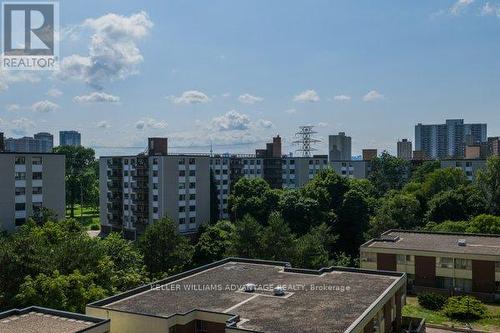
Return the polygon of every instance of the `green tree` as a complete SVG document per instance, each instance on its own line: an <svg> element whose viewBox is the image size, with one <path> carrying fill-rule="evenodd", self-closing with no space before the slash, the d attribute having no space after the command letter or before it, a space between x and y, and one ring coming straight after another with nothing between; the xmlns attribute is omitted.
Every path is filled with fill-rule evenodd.
<svg viewBox="0 0 500 333"><path fill-rule="evenodd" d="M328 266L331 264L329 252L329 248L333 239L330 235L330 228L324 224L314 228L308 233L297 239L296 252L295 258L292 262L293 266L297 267L313 269L317 269Z"/></svg>
<svg viewBox="0 0 500 333"><path fill-rule="evenodd" d="M227 254L233 245L233 237L235 233L235 225L229 221L222 220L213 225L207 227L202 233L196 245L194 260L197 265L201 265L223 259Z"/></svg>
<svg viewBox="0 0 500 333"><path fill-rule="evenodd" d="M500 215L500 156L491 156L487 161L486 168L483 170L479 170L477 174L477 183L484 195L486 199L488 204L489 212L492 214Z"/></svg>
<svg viewBox="0 0 500 333"><path fill-rule="evenodd" d="M60 146L53 149L55 153L64 154L66 159L65 163L66 167L66 174L65 178L66 188L66 202L70 207L70 216L74 217L74 205L82 200L86 204L96 205L98 200L98 173L96 173L96 166L95 153L93 149L80 146Z"/></svg>
<svg viewBox="0 0 500 333"><path fill-rule="evenodd" d="M340 176L332 169L324 169L319 172L312 180L305 185L302 192L306 197L311 198L317 201L321 210L328 214L337 213L341 206L344 199L344 195L349 191L349 180Z"/></svg>
<svg viewBox="0 0 500 333"><path fill-rule="evenodd" d="M260 258L261 254L262 245L261 243L263 227L251 215L247 214L240 220L236 221L234 233L232 237L233 241L232 245L231 254L237 256L247 258Z"/></svg>
<svg viewBox="0 0 500 333"><path fill-rule="evenodd" d="M312 226L315 226L320 224L329 222L332 218L331 214L322 210L317 200L306 196L299 190L285 190L280 197L278 205L280 211L285 221L286 221L294 234L302 235L308 232Z"/></svg>
<svg viewBox="0 0 500 333"><path fill-rule="evenodd" d="M339 236L338 245L340 249L350 255L356 255L359 251L359 247L364 241L364 233L367 231L369 223L369 204L364 194L355 190L351 190L346 193L339 215L339 219L335 226L335 231Z"/></svg>
<svg viewBox="0 0 500 333"><path fill-rule="evenodd" d="M378 208L374 217L370 221L370 228L369 235L372 237L378 237L384 232L390 229L414 229L421 225L420 208L420 204L414 195L406 193L396 192L381 199L381 204Z"/></svg>
<svg viewBox="0 0 500 333"><path fill-rule="evenodd" d="M414 182L420 183L424 182L427 176L431 173L438 169L440 169L441 165L440 161L425 161L423 164L415 168L412 172L411 177L411 181Z"/></svg>
<svg viewBox="0 0 500 333"><path fill-rule="evenodd" d="M435 195L428 203L428 210L426 214L426 218L428 221L441 222L448 220L457 221L462 220L466 220L476 215L486 212L486 202L478 189L472 186L462 186L457 189L441 192Z"/></svg>
<svg viewBox="0 0 500 333"><path fill-rule="evenodd" d="M34 279L29 275L25 277L24 281L19 288L19 293L15 296L15 300L18 305L23 307L35 305L63 310L84 313L86 304L103 298L107 296L106 290L98 286L93 282L95 277L91 274L83 275L80 272L76 271L68 275L62 275L57 271L50 275L38 274Z"/></svg>
<svg viewBox="0 0 500 333"><path fill-rule="evenodd" d="M274 212L270 215L267 227L265 227L262 233L262 246L263 258L271 260L284 261L291 261L295 255L295 238L288 225L283 219L280 213Z"/></svg>
<svg viewBox="0 0 500 333"><path fill-rule="evenodd" d="M392 189L396 189L397 190L403 188L409 177L410 165L408 161L395 157L384 151L380 157L373 158L371 170L369 175L369 179L374 185L380 196Z"/></svg>
<svg viewBox="0 0 500 333"><path fill-rule="evenodd" d="M435 195L443 191L447 191L457 189L461 186L467 185L468 183L465 173L461 169L455 168L446 168L444 169L438 169L429 174L428 175L425 180L422 184L420 190L423 197L429 199Z"/></svg>
<svg viewBox="0 0 500 333"><path fill-rule="evenodd" d="M139 247L144 257L144 262L151 277L159 277L164 275L177 273L190 266L193 258L194 250L187 237L179 234L173 221L168 218L164 218L159 221L149 225L148 226L139 241Z"/></svg>
<svg viewBox="0 0 500 333"><path fill-rule="evenodd" d="M260 224L265 224L270 214L277 205L279 198L279 190L272 190L269 185L264 179L260 178L248 179L250 178L242 178L236 182L229 197L229 208L232 214L233 220L238 220L242 218L246 215L250 215L256 219Z"/></svg>

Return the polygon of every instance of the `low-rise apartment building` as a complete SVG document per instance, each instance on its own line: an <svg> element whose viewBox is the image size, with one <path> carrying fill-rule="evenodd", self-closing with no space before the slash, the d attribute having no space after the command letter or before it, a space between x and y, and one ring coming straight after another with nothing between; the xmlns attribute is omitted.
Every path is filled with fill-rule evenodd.
<svg viewBox="0 0 500 333"><path fill-rule="evenodd" d="M469 181L474 181L478 170L485 168L486 164L486 159L446 159L440 161L441 165L441 168L457 168L462 169L466 176Z"/></svg>
<svg viewBox="0 0 500 333"><path fill-rule="evenodd" d="M452 295L467 293L487 301L492 301L500 298L500 235L465 234L457 233L437 233L414 231L392 230L386 232L379 238L371 240L360 247L361 268L403 272L408 274L408 284L415 292L428 291L437 291Z"/></svg>
<svg viewBox="0 0 500 333"><path fill-rule="evenodd" d="M328 159L328 155L315 155L312 157L298 157L284 156L282 159L282 184L283 188L300 188L304 186L318 173L322 170L329 168Z"/></svg>
<svg viewBox="0 0 500 333"><path fill-rule="evenodd" d="M87 315L111 320L111 333L196 333L200 332L209 333L266 332L272 333L311 332L324 333L328 332L377 333L399 332L402 325L401 307L405 304L406 278L405 273L367 271L362 269L329 267L318 270L292 269L288 263L234 258L228 258L223 260L87 305L86 310ZM424 331L421 324L419 333Z"/></svg>
<svg viewBox="0 0 500 333"><path fill-rule="evenodd" d="M61 154L45 153L20 153L0 152L0 168L1 172L0 183L0 230L11 231L25 223L27 219L33 216L37 210L43 207L51 210L56 213L59 218L65 218L65 156Z"/></svg>
<svg viewBox="0 0 500 333"><path fill-rule="evenodd" d="M366 179L371 171L372 162L369 160L342 160L340 161L332 161L331 166L336 173L344 177L359 179Z"/></svg>
<svg viewBox="0 0 500 333"><path fill-rule="evenodd" d="M104 234L114 231L123 231L127 238L134 239L139 235L143 233L147 225L155 222L162 218L167 217L171 218L177 225L179 232L184 233L192 233L197 232L200 225L210 222L210 155L152 155L140 154L131 156L109 156L100 158L100 212L101 228Z"/></svg>
<svg viewBox="0 0 500 333"><path fill-rule="evenodd" d="M80 314L33 306L23 309L13 309L0 313L0 332L5 333L29 333L33 332L40 333L110 333L110 321L106 319L97 318Z"/></svg>

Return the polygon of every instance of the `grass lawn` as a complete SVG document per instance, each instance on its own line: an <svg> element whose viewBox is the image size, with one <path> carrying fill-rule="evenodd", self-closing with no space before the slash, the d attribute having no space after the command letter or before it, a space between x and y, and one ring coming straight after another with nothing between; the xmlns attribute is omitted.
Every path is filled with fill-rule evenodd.
<svg viewBox="0 0 500 333"><path fill-rule="evenodd" d="M464 328L466 327L465 323L453 320L447 317L439 311L434 311L423 308L418 304L416 297L407 296L407 303L403 309L403 315L406 316L425 318L427 323L447 326L451 327L451 326ZM487 305L489 312L489 317L470 323L473 329L475 329L493 332L500 332L500 305Z"/></svg>
<svg viewBox="0 0 500 333"><path fill-rule="evenodd" d="M75 205L74 215L76 220L82 221L82 224L89 229L90 229L92 225L95 225L100 226L99 213L98 209L96 209L89 207L83 207L83 209L81 209L80 205ZM69 205L66 210L66 217L69 218L70 216L70 212Z"/></svg>

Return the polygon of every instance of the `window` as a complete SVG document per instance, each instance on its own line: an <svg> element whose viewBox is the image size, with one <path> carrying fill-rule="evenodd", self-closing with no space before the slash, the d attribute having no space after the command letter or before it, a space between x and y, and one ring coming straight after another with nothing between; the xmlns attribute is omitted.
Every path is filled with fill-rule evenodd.
<svg viewBox="0 0 500 333"><path fill-rule="evenodd" d="M470 292L472 289L472 280L470 279L465 279L455 278L455 288L466 292Z"/></svg>
<svg viewBox="0 0 500 333"><path fill-rule="evenodd" d="M16 218L15 220L15 224L16 226L20 226L24 224L26 220L25 218Z"/></svg>
<svg viewBox="0 0 500 333"><path fill-rule="evenodd" d="M153 183L153 189L158 189L158 183Z"/></svg>
<svg viewBox="0 0 500 333"><path fill-rule="evenodd" d="M16 203L15 206L15 210L18 211L23 211L27 208L26 207L25 203Z"/></svg>
<svg viewBox="0 0 500 333"><path fill-rule="evenodd" d="M195 163L195 159L194 158L190 158L189 160L189 164L192 165L196 164Z"/></svg>
<svg viewBox="0 0 500 333"><path fill-rule="evenodd" d="M42 157L32 157L32 165L42 165Z"/></svg>
<svg viewBox="0 0 500 333"><path fill-rule="evenodd" d="M26 178L26 173L24 172L16 172L15 175L15 180L25 180Z"/></svg>
<svg viewBox="0 0 500 333"><path fill-rule="evenodd" d="M180 206L179 208L179 212L185 212L185 208L187 207L184 206Z"/></svg>
<svg viewBox="0 0 500 333"><path fill-rule="evenodd" d="M127 159L125 159L124 162L125 165L128 165L129 164L129 160Z"/></svg>
<svg viewBox="0 0 500 333"><path fill-rule="evenodd" d="M158 207L153 207L153 213L158 213Z"/></svg>
<svg viewBox="0 0 500 333"><path fill-rule="evenodd" d="M361 255L361 261L368 262L377 262L377 254L372 252L362 252Z"/></svg>
<svg viewBox="0 0 500 333"><path fill-rule="evenodd" d="M179 159L178 164L181 165L185 165L185 159L183 158L181 159Z"/></svg>
<svg viewBox="0 0 500 333"><path fill-rule="evenodd" d="M196 199L196 195L194 194L190 194L189 196L189 200L195 200Z"/></svg>
<svg viewBox="0 0 500 333"><path fill-rule="evenodd" d="M158 165L158 160L159 159L155 158L153 160L153 165Z"/></svg>
<svg viewBox="0 0 500 333"><path fill-rule="evenodd" d="M179 201L185 201L186 197L184 194L180 194L182 195L179 195Z"/></svg>
<svg viewBox="0 0 500 333"><path fill-rule="evenodd" d="M15 195L25 195L25 188L23 187L16 187L15 190Z"/></svg>
<svg viewBox="0 0 500 333"><path fill-rule="evenodd" d="M33 172L32 175L32 179L35 180L41 180L42 178L42 173L40 172Z"/></svg>
<svg viewBox="0 0 500 333"><path fill-rule="evenodd" d="M192 223L196 223L196 218L194 217L190 217L189 219L189 223L194 224Z"/></svg>
<svg viewBox="0 0 500 333"><path fill-rule="evenodd" d="M442 277L438 276L436 277L437 283L437 287L443 289L452 289L453 287L453 278L447 277Z"/></svg>
<svg viewBox="0 0 500 333"><path fill-rule="evenodd" d="M206 322L201 320L196 320L196 333L201 333L208 332L206 326Z"/></svg>
<svg viewBox="0 0 500 333"><path fill-rule="evenodd" d="M185 218L180 218L179 220L179 224L185 224Z"/></svg>
<svg viewBox="0 0 500 333"><path fill-rule="evenodd" d="M459 269L470 270L472 269L472 264L471 260L467 259L461 259L457 258L456 260L455 258L455 269Z"/></svg>
<svg viewBox="0 0 500 333"><path fill-rule="evenodd" d="M195 189L196 187L196 183L192 182L190 183L189 184L189 189Z"/></svg>
<svg viewBox="0 0 500 333"><path fill-rule="evenodd" d="M25 157L21 157L17 156L16 158L15 156L15 164L18 165L24 165L25 163Z"/></svg>
<svg viewBox="0 0 500 333"><path fill-rule="evenodd" d="M404 255L398 254L397 257L397 264L406 264L406 256Z"/></svg>
<svg viewBox="0 0 500 333"><path fill-rule="evenodd" d="M196 206L191 205L190 207L189 205L189 211L192 212L196 211Z"/></svg>
<svg viewBox="0 0 500 333"><path fill-rule="evenodd" d="M179 170L179 175L180 177L184 177L185 175L185 170Z"/></svg>
<svg viewBox="0 0 500 333"><path fill-rule="evenodd" d="M34 203L32 204L32 208L33 212L35 212L39 211L42 207L42 203L38 202L40 203Z"/></svg>
<svg viewBox="0 0 500 333"><path fill-rule="evenodd" d="M196 176L196 171L194 170L189 170L189 176L192 177Z"/></svg>
<svg viewBox="0 0 500 333"><path fill-rule="evenodd" d="M158 201L158 195L153 195L153 201Z"/></svg>
<svg viewBox="0 0 500 333"><path fill-rule="evenodd" d="M158 171L154 170L153 173L153 177L158 177Z"/></svg>
<svg viewBox="0 0 500 333"><path fill-rule="evenodd" d="M42 187L33 187L32 190L32 194L36 195L38 194L42 194Z"/></svg>
<svg viewBox="0 0 500 333"><path fill-rule="evenodd" d="M453 258L443 257L439 258L437 258L437 266L441 268L453 268Z"/></svg>

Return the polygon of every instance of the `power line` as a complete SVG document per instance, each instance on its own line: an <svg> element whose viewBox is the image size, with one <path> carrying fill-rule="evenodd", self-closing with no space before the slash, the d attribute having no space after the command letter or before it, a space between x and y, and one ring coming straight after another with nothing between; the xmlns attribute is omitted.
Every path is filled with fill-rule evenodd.
<svg viewBox="0 0 500 333"><path fill-rule="evenodd" d="M313 137L317 132L313 130L314 126L309 125L307 126L299 126L299 132L295 133L295 135L298 139L292 142L295 144L299 145L299 149L295 150L298 152L302 152L303 157L312 157L312 152L317 150L313 145L322 141Z"/></svg>

